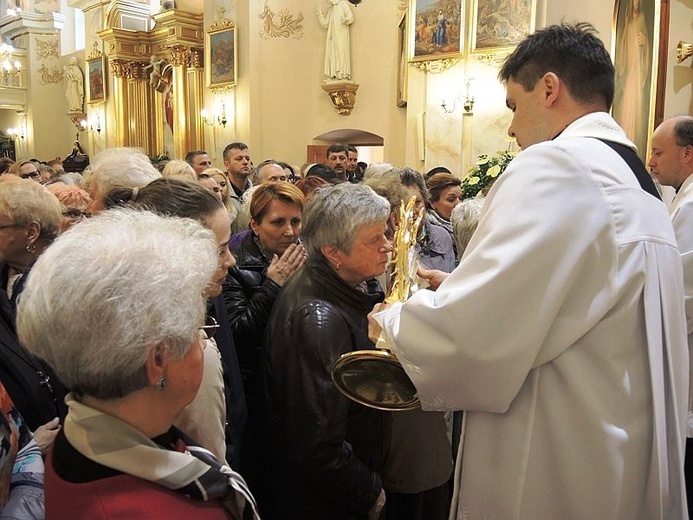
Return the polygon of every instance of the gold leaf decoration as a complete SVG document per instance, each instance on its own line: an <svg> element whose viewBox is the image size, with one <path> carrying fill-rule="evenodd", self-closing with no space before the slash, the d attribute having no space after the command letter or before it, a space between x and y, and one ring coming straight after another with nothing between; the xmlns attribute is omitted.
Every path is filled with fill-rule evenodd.
<svg viewBox="0 0 693 520"><path fill-rule="evenodd" d="M44 63L37 70L40 75L39 83L42 85L60 83L63 79L63 72L59 69L48 69Z"/></svg>
<svg viewBox="0 0 693 520"><path fill-rule="evenodd" d="M288 9L283 9L276 13L269 7L267 0L265 0L263 12L257 16L263 21L263 29L259 34L263 39L278 38L287 38L292 37L299 40L303 35L303 29L302 22L304 19L302 12L299 11L295 18L293 14L290 13Z"/></svg>
<svg viewBox="0 0 693 520"><path fill-rule="evenodd" d="M59 58L59 39L57 35L54 38L53 36L47 37L36 37L35 41L36 43L36 54L39 58L43 59L52 58Z"/></svg>

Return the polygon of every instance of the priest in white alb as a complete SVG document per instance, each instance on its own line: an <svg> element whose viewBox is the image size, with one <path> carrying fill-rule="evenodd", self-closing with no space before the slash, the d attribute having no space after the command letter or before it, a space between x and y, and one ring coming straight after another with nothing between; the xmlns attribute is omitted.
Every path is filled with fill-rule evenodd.
<svg viewBox="0 0 693 520"><path fill-rule="evenodd" d="M469 520L666 520L687 518L683 473L689 378L681 264L671 223L663 203L645 190L626 160L635 156L635 147L608 113L614 95L614 69L610 57L590 25L549 26L527 37L506 60L499 75L507 87L506 105L514 112L509 132L523 149L488 193L478 227L458 267L434 290L420 290L405 303L380 308L371 319L371 338L381 335L389 342L416 387L424 409L466 410L457 464L451 518ZM432 278L434 288L443 276L437 273Z"/></svg>

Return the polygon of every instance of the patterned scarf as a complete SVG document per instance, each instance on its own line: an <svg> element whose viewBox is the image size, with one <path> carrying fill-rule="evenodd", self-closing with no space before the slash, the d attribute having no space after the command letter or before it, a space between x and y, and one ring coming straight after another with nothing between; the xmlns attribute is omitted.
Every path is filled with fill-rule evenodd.
<svg viewBox="0 0 693 520"><path fill-rule="evenodd" d="M182 494L194 500L207 501L218 498L235 520L259 520L256 503L242 476L227 466L220 464L211 452L200 447L173 426L169 432L174 440L177 451L173 451L160 446L137 429L114 417L84 405L76 400L72 394L68 394L66 401L69 411L64 423L65 435L74 448L87 458L102 465L162 486Z"/></svg>
<svg viewBox="0 0 693 520"><path fill-rule="evenodd" d="M453 236L453 230L451 221L446 219L438 214L434 209L428 209L427 214L428 220L433 224L442 227L447 230L450 235Z"/></svg>

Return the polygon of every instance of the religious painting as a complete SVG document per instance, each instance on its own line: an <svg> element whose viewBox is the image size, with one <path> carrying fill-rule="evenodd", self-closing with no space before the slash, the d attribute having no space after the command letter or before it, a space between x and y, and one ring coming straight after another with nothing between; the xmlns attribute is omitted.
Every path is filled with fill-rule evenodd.
<svg viewBox="0 0 693 520"><path fill-rule="evenodd" d="M88 73L88 104L102 103L106 100L106 88L104 58L102 57L86 60Z"/></svg>
<svg viewBox="0 0 693 520"><path fill-rule="evenodd" d="M464 38L463 29L465 25L464 20L463 2L459 0L411 0L409 12L409 38L410 60L415 62L437 60L459 56L462 52Z"/></svg>
<svg viewBox="0 0 693 520"><path fill-rule="evenodd" d="M471 41L472 53L490 53L508 51L522 41L526 36L534 31L536 14L536 0L474 0L474 17Z"/></svg>
<svg viewBox="0 0 693 520"><path fill-rule="evenodd" d="M407 103L408 60L407 53L407 16L406 12L402 17L398 27L398 47L399 53L397 84L397 107L405 107Z"/></svg>
<svg viewBox="0 0 693 520"><path fill-rule="evenodd" d="M206 80L208 88L213 88L232 87L236 85L237 56L236 49L236 28L230 23L230 27L226 27L218 30L210 30L207 34L205 60Z"/></svg>
<svg viewBox="0 0 693 520"><path fill-rule="evenodd" d="M648 141L657 119L662 120L664 85L658 81L661 72L666 72L666 52L660 57L661 42L664 41L663 48L667 48L668 24L660 26L661 6L666 3L661 0L616 0L612 36L612 55L616 71L616 87L612 115L637 147L640 158L645 161L649 150Z"/></svg>

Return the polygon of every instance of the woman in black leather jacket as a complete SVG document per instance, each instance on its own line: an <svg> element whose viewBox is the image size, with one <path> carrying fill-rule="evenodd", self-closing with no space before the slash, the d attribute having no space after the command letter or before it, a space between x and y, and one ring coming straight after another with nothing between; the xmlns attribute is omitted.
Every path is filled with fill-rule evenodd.
<svg viewBox="0 0 693 520"><path fill-rule="evenodd" d="M309 256L304 268L288 282L275 303L265 337L264 371L270 426L270 440L265 447L272 463L264 477L272 482L272 489L268 502L273 509L263 509L263 518L352 520L377 518L386 500L379 475L390 441L390 415L350 401L333 384L330 374L332 364L342 354L355 350L374 347L367 334L367 314L384 295L371 280L385 270L391 246L385 236L390 204L366 186L345 183L319 190L306 207L303 236Z"/></svg>
<svg viewBox="0 0 693 520"><path fill-rule="evenodd" d="M264 433L261 423L259 398L261 394L260 371L260 354L262 350L262 340L273 304L284 283L305 262L305 250L299 242L304 196L300 190L288 182L269 182L261 185L253 190L250 206L250 231L238 246L232 249L237 263L230 271L223 286L223 295L229 320L237 350L248 410L248 421L242 446L240 468L252 489L260 488L257 476L259 454L257 439Z"/></svg>

